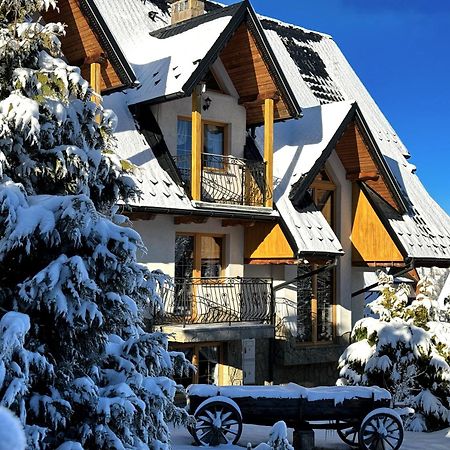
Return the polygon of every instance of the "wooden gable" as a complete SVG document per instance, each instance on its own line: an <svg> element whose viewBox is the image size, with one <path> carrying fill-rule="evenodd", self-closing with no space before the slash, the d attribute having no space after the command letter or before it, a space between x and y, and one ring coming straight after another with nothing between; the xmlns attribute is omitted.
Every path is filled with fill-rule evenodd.
<svg viewBox="0 0 450 450"><path fill-rule="evenodd" d="M260 222L251 227L246 227L244 237L244 256L246 264L271 263L278 261L285 263L291 260L294 262L295 255L282 230L279 224L265 223Z"/></svg>
<svg viewBox="0 0 450 450"><path fill-rule="evenodd" d="M275 99L274 120L287 119L292 117L288 107L284 100L280 96L276 84L258 47L255 39L245 23L243 23L238 28L229 42L220 55L222 61L240 97L240 103L246 107L247 113L247 125L258 125L264 123L264 99Z"/></svg>
<svg viewBox="0 0 450 450"><path fill-rule="evenodd" d="M42 16L46 22L61 22L67 25L66 30L66 35L61 37L62 50L69 64L79 66L85 79L90 81L90 64L101 62L100 87L102 92L113 89L120 88L123 84L113 66L106 56L99 40L82 11L78 0L60 0L58 3L59 11L51 9Z"/></svg>
<svg viewBox="0 0 450 450"><path fill-rule="evenodd" d="M374 191L391 206L399 212L399 207L387 183L383 178L377 165L356 123L352 122L347 128L336 147L336 151L347 173L347 178L351 181L363 181Z"/></svg>
<svg viewBox="0 0 450 450"><path fill-rule="evenodd" d="M357 184L353 184L353 217L351 238L352 246L352 262L356 265L390 266L404 263L404 257L375 211L365 193L361 190Z"/></svg>

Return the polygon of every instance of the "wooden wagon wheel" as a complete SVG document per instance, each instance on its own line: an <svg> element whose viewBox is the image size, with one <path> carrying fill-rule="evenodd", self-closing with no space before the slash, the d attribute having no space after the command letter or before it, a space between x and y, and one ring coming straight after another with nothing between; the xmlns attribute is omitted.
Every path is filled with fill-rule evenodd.
<svg viewBox="0 0 450 450"><path fill-rule="evenodd" d="M348 423L348 427L344 428L337 428L336 430L338 435L343 442L352 447L357 448L359 447L358 437L359 427L355 426ZM337 423L338 425L347 423L338 420Z"/></svg>
<svg viewBox="0 0 450 450"><path fill-rule="evenodd" d="M238 410L231 404L220 401L212 401L199 408L195 413L196 423L190 430L195 440L198 445L215 446L222 444L235 444L238 442L242 432L242 418Z"/></svg>
<svg viewBox="0 0 450 450"><path fill-rule="evenodd" d="M359 442L361 450L398 450L403 442L404 433L402 423L396 415L385 412L380 412L371 415L362 422L359 432Z"/></svg>

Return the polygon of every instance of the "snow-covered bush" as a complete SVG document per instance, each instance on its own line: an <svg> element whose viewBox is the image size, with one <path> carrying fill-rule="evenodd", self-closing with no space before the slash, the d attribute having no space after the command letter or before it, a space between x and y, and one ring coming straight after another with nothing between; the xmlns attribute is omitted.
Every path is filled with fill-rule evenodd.
<svg viewBox="0 0 450 450"><path fill-rule="evenodd" d="M442 321L438 303L433 298L433 285L429 278L422 279L418 285L418 295L412 302L408 302L407 287L403 285L397 288L393 287L392 278L382 273L380 277L381 296L368 305L367 317L356 323L352 333L353 342L345 351L339 361L340 374L341 378L337 384L352 385L376 385L386 388L391 392L394 402L403 404L414 409L415 414L405 419L405 428L416 431L432 430L450 425L450 324Z"/></svg>
<svg viewBox="0 0 450 450"><path fill-rule="evenodd" d="M273 425L270 434L268 442L259 444L254 450L294 450L293 446L289 443L286 423L283 421L279 421ZM250 443L247 448L251 448Z"/></svg>
<svg viewBox="0 0 450 450"><path fill-rule="evenodd" d="M93 93L78 68L67 65L62 58L58 36L65 30L61 24L42 24L31 21L44 9L55 6L55 0L1 0L0 5L0 403L17 414L25 428L29 449L168 449L170 438L167 422L183 422L187 412L174 406L173 400L177 387L170 377L185 367L186 361L167 352L167 337L161 333L145 333L141 319L145 307L159 304L158 287L161 278L137 263L136 254L142 243L139 235L130 228L119 226L125 218L117 214L116 203L138 194L127 165L114 156L113 132L116 120L114 114L92 100Z"/></svg>
<svg viewBox="0 0 450 450"><path fill-rule="evenodd" d="M26 437L22 425L17 417L16 417L7 409L0 406L0 450L25 450L26 446Z"/></svg>

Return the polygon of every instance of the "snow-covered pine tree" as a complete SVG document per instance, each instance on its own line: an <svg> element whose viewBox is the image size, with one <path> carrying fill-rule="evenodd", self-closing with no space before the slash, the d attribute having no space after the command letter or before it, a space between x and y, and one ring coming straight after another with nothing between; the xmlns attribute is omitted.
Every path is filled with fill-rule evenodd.
<svg viewBox="0 0 450 450"><path fill-rule="evenodd" d="M158 302L158 277L136 262L136 252L141 246L140 236L130 228L119 225L125 219L117 214L116 203L137 194L134 182L113 152L115 116L91 100L93 93L77 68L68 66L61 58L59 36L65 31L61 24L41 24L33 21L43 9L55 7L55 0L0 0L0 404L13 410L24 424L30 449L86 450L91 449L168 449L170 438L167 423L185 421L186 413L172 404L177 386L169 377L187 365L182 356L168 353L166 336L144 332L141 320L143 308Z"/></svg>
<svg viewBox="0 0 450 450"><path fill-rule="evenodd" d="M366 317L355 324L352 334L353 343L346 349L339 361L340 374L341 378L337 384L379 386L389 390L392 394L394 402L413 408L416 413L405 418L406 429L417 431L432 430L450 425L450 324L442 320L438 303L433 299L433 283L426 277L418 283L418 295L412 302L408 301L408 289L405 284L395 289L392 277L381 273L380 278L381 293L380 297L368 305Z"/></svg>

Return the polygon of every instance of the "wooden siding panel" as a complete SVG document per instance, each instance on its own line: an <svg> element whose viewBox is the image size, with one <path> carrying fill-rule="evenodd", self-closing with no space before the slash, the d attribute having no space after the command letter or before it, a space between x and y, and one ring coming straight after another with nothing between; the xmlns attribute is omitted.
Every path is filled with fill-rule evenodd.
<svg viewBox="0 0 450 450"><path fill-rule="evenodd" d="M61 22L67 25L66 30L66 35L61 37L62 50L68 62L73 65L81 66L83 75L85 79L89 80L89 76L85 77L89 72L89 64L83 65L86 61L93 62L97 61L88 61L92 59L96 60L105 53L99 41L81 10L77 0L61 0L58 2L59 12L51 9L43 15L45 22ZM102 63L100 87L102 91L117 88L123 85L119 77L108 60Z"/></svg>
<svg viewBox="0 0 450 450"><path fill-rule="evenodd" d="M277 87L259 50L255 40L251 33L243 23L236 32L220 55L222 61L237 91L241 97L256 96L262 97L261 104L247 106L247 125L264 123L264 98L275 98L277 94ZM292 117L289 110L282 98L276 103L275 112L275 120L284 119Z"/></svg>
<svg viewBox="0 0 450 450"><path fill-rule="evenodd" d="M291 259L295 258L294 252L288 242L280 226L281 225L270 223L257 223L252 227L246 227L245 230L244 253L244 258L247 260L262 260Z"/></svg>
<svg viewBox="0 0 450 450"><path fill-rule="evenodd" d="M371 264L375 263L388 266L392 263L404 262L404 258L396 245L376 213L365 194L364 194L355 183L353 187L353 221L351 238L352 246L352 260L354 264Z"/></svg>

